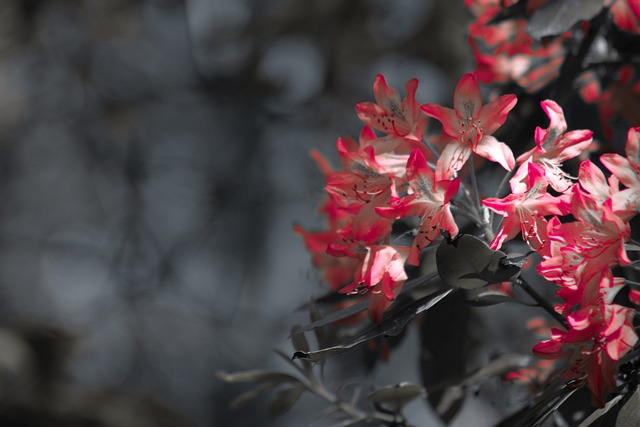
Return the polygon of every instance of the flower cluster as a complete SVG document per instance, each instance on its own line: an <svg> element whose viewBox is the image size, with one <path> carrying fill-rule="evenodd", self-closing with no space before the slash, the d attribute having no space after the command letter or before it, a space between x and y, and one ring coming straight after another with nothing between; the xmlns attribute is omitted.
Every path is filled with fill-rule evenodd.
<svg viewBox="0 0 640 427"><path fill-rule="evenodd" d="M543 87L558 76L567 51L566 45L572 40L572 33L566 32L555 38L544 43L533 39L526 31L528 22L526 18L547 2L543 1L529 1L521 18L503 20L493 26L487 24L496 19L506 8L514 5L518 1L488 0L466 0L465 4L477 18L468 26L469 42L473 50L477 65L477 78L484 83L500 83L515 82L527 91L532 92Z"/></svg>
<svg viewBox="0 0 640 427"><path fill-rule="evenodd" d="M629 129L625 158L617 154L603 154L600 160L612 175L607 180L601 170L588 160L581 164L577 183L564 192L570 198L566 213L573 216L573 221L561 222L556 215L547 223L545 246L537 251L544 257L537 270L541 275L559 286L558 295L565 301L555 309L567 317L568 330L552 329L552 338L535 345L534 352L540 357L556 359L565 358L569 363L562 377L573 379L586 379L597 406L603 406L607 395L615 387L617 363L639 341L632 322L636 309L612 303L615 293L624 285L624 278L614 276L612 268L631 263L624 248L630 236L629 220L640 210L640 162L639 128Z"/></svg>
<svg viewBox="0 0 640 427"><path fill-rule="evenodd" d="M451 246L463 225L475 229L478 236L486 240L485 248L496 261L509 250L508 242L519 237L538 257L537 274L557 286L557 303L541 302L541 297L526 291L560 323L560 327L537 327L538 334L548 336L532 349L541 359L522 369L509 372L505 378L530 381L541 390L546 380L557 376L589 387L596 405L602 407L615 387L619 363L639 342L634 326L640 291L622 276L620 268L634 263L627 253L631 239L630 221L640 212L640 126L628 129L625 154L593 155L603 141L595 141L592 129L570 130L562 107L552 99L536 98L549 121L546 127L537 126L531 136L536 146L515 157L510 147L495 136L519 101L514 94L493 95L490 102L483 102L479 82L496 84L511 83L524 98L551 85L571 59L578 65L571 76L583 101L599 106L605 138L613 136L610 124L621 116L627 124L640 124L640 85L631 66L619 67L604 80L596 70L579 69L585 53L574 55L575 45L587 39L591 44L603 17L608 17L618 32L640 33L640 5L632 0L604 1L590 22L572 22L569 30L535 38L531 16L541 17L560 2L539 1L469 0L465 2L476 18L469 28L469 41L477 60L477 70L462 76L455 89L452 108L431 103L419 104L415 97L418 80L407 82L405 99L379 75L373 85L375 101L356 104L356 114L364 124L358 142L346 136L336 142L342 168L335 171L319 153L312 154L325 176L327 197L320 210L327 220L328 228L317 233L295 227L333 290L369 299L368 317L378 324L408 278L405 265L420 266L424 250L446 235ZM511 191L504 197L482 195L477 185L474 163L483 158L508 171L503 182ZM481 266L472 280L480 286L497 286L501 260ZM510 292L494 291L515 300L510 284L524 282L509 275L510 281L499 284ZM413 240L397 235L394 230L410 228ZM577 176L571 176L564 165L568 162L577 165ZM449 286L457 287L447 281L438 264L440 278ZM623 287L626 302L616 298ZM502 218L493 223L494 213Z"/></svg>
<svg viewBox="0 0 640 427"><path fill-rule="evenodd" d="M404 271L405 261L414 266L420 265L420 251L440 237L440 230L446 230L452 237L459 233L450 208L451 201L459 191L460 181L457 175L473 153L498 163L508 170L513 168L515 161L511 150L492 135L504 122L517 101L515 95L506 95L487 105L483 105L477 80L473 74L467 74L460 80L454 95L454 110L433 104L419 105L415 98L418 81L414 79L406 84L406 98L402 99L396 90L388 87L383 76L379 75L374 82L375 103L366 102L356 105L357 116L365 123L358 142L345 138L338 138L337 148L344 169L334 172L319 154L313 154L325 175L328 198L321 209L328 219L329 230L321 232L307 232L296 226L313 256L314 265L323 270L333 289L345 293L371 293L369 313L373 321L380 322L384 311L400 290L407 277ZM443 124L445 145L434 164L428 164L434 156L422 141L427 115L437 119ZM393 221L409 217L419 217L412 246L389 245ZM373 129L383 134L377 137Z"/></svg>
<svg viewBox="0 0 640 427"><path fill-rule="evenodd" d="M550 339L535 345L534 352L540 357L565 361L562 374L565 378L586 380L599 406L614 386L617 362L639 341L631 323L636 309L613 304L613 297L624 281L613 275L613 268L630 262L625 250L630 234L629 221L640 210L640 127L629 130L625 157L617 154L602 154L600 161L610 173L609 178L588 159L581 163L577 179L564 172L563 163L580 155L592 144L592 132L588 130L569 130L561 106L549 99L540 103L549 120L547 128L537 127L534 133L535 147L515 159L510 148L492 135L504 122L517 101L515 95L504 95L487 104L483 104L475 74L465 74L455 89L452 109L433 104L419 105L415 99L416 79L406 84L407 96L403 99L378 75L374 84L375 103L361 103L356 106L357 115L365 123L358 142L340 137L336 143L343 169L334 171L317 152L314 156L325 176L328 196L321 210L328 220L328 231L308 232L296 226L313 256L314 265L323 270L332 288L343 293L369 295L369 316L375 322L380 322L384 312L401 290L406 279L405 264L419 265L422 250L438 239L442 229L456 237L459 228L452 214L452 206L468 217L483 218L480 210L464 200L460 172L474 154L497 163L512 174L510 181L511 193L505 197L479 199L483 206L502 216L503 220L490 244L491 249L498 249L518 235L543 258L537 269L543 277L559 286L557 294L564 301L555 310L567 319L566 330L554 328ZM401 246L390 244L393 222L417 216L412 246ZM444 142L439 155L424 139L426 116L437 119L443 126L439 140Z"/></svg>

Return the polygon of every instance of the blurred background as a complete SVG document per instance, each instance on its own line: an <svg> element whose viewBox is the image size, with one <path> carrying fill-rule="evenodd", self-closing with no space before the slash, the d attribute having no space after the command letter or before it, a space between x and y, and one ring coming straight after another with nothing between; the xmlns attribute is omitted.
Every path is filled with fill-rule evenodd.
<svg viewBox="0 0 640 427"><path fill-rule="evenodd" d="M410 0L108 0L3 0L0 5L0 399L1 426L181 426L268 426L268 399L260 399L238 412L227 411L228 402L245 387L225 385L216 378L215 372L282 367L272 349L292 350L287 338L291 325L306 322L307 314L295 308L325 291L300 238L292 229L294 222L310 229L323 226L315 211L323 197L322 180L308 154L315 147L337 164L334 141L341 135L357 136L361 125L354 113L354 103L373 99L372 85L375 74L384 73L389 84L402 92L409 78L419 78L418 101L450 104L456 80L471 67L471 55L463 35L470 17L460 1ZM376 373L375 382L419 381L417 353L409 347L395 367L382 365ZM312 399L304 399L274 425L307 425L324 406ZM418 402L416 417L430 417L424 402Z"/></svg>

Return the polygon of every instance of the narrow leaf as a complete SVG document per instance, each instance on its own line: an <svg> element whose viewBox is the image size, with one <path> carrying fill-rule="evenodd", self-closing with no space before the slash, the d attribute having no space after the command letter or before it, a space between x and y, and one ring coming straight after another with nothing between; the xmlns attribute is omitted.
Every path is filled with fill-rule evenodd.
<svg viewBox="0 0 640 427"><path fill-rule="evenodd" d="M402 383L397 385L381 388L371 393L367 397L371 402L382 404L384 403L399 409L413 399L426 393L423 387L415 384Z"/></svg>
<svg viewBox="0 0 640 427"><path fill-rule="evenodd" d="M464 380L460 382L460 386L469 386L493 377L500 376L515 369L526 366L531 360L531 356L523 354L505 354L492 361L483 367L478 369L469 375Z"/></svg>
<svg viewBox="0 0 640 427"><path fill-rule="evenodd" d="M437 293L413 302L405 308L393 316L386 318L379 324L374 326L363 333L344 344L339 345L311 352L297 351L293 354L293 359L303 359L315 362L347 351L360 344L381 336L395 336L401 333L409 322L418 314L432 307L454 290L450 288L446 288Z"/></svg>
<svg viewBox="0 0 640 427"><path fill-rule="evenodd" d="M270 408L270 416L273 421L280 416L288 411L291 407L300 397L304 391L304 389L299 387L283 389L276 397L272 402Z"/></svg>
<svg viewBox="0 0 640 427"><path fill-rule="evenodd" d="M535 304L531 304L520 301L503 292L497 291L488 291L484 290L474 295L473 294L468 296L467 303L473 306L483 307L484 306L489 306L504 303L515 303L530 306L536 306Z"/></svg>
<svg viewBox="0 0 640 427"><path fill-rule="evenodd" d="M221 372L223 371L217 372L216 376L223 381L230 383L249 382L255 382L294 383L300 383L299 379L293 375L287 373L274 371L250 370L252 371L243 371L231 373Z"/></svg>
<svg viewBox="0 0 640 427"><path fill-rule="evenodd" d="M300 351L309 351L309 346L308 342L300 325L295 325L292 329L291 336L293 344L295 350Z"/></svg>
<svg viewBox="0 0 640 427"><path fill-rule="evenodd" d="M366 310L369 305L369 299L364 299L347 307L332 313L322 318L315 320L301 328L300 332L305 332L313 330L319 327L325 326L359 313ZM414 290L423 286L438 276L437 272L405 282L401 295L402 294L407 294ZM429 286L424 290L429 294L435 292L442 287L438 285L434 285L433 286Z"/></svg>
<svg viewBox="0 0 640 427"><path fill-rule="evenodd" d="M555 0L536 10L531 17L526 28L527 33L535 40L539 40L544 37L549 36L559 35L570 29L574 25L580 21L593 19L602 9L603 5L603 0Z"/></svg>
<svg viewBox="0 0 640 427"><path fill-rule="evenodd" d="M635 427L640 425L640 389L636 389L630 398L619 411L615 426L618 427Z"/></svg>
<svg viewBox="0 0 640 427"><path fill-rule="evenodd" d="M582 421L578 427L587 427L592 425L596 421L604 415L622 399L622 395L619 395L606 403L605 407L597 409L592 413L587 418Z"/></svg>
<svg viewBox="0 0 640 427"><path fill-rule="evenodd" d="M236 410L246 403L262 395L271 390L279 384L276 382L266 382L237 396L237 397L233 399L229 405L229 410Z"/></svg>
<svg viewBox="0 0 640 427"><path fill-rule="evenodd" d="M549 384L541 394L537 396L535 401L499 422L495 427L524 427L539 426L575 392L579 389L571 382L565 384L565 380L558 378Z"/></svg>

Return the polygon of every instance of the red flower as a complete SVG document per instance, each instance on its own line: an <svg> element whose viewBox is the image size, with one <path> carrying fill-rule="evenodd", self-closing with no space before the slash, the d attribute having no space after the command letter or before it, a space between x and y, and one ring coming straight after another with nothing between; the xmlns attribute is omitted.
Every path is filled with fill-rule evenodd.
<svg viewBox="0 0 640 427"><path fill-rule="evenodd" d="M600 159L605 166L627 189L619 192L612 196L614 206L621 211L624 218L629 219L635 215L640 206L640 127L629 129L626 147L626 158L616 154L603 154Z"/></svg>
<svg viewBox="0 0 640 427"><path fill-rule="evenodd" d="M436 181L436 176L428 165L424 156L418 148L412 152L407 164L407 177L412 193L402 198L391 198L389 207L376 207L376 212L382 216L395 219L414 215L421 216L418 233L411 249L408 262L412 265L419 265L419 259L420 251L436 239L440 233L440 229L445 229L453 236L458 235L458 228L451 214L449 200L458 192L459 182L457 178L451 181L447 180Z"/></svg>
<svg viewBox="0 0 640 427"><path fill-rule="evenodd" d="M636 310L617 305L601 303L597 306L587 306L566 317L570 328L567 332L552 328L552 338L537 344L533 349L534 353L539 357L547 359L555 359L562 356L569 357L568 365L561 377L568 379L586 379L596 405L602 407L609 392L613 390L616 384L615 375L618 361L639 341L631 322Z"/></svg>
<svg viewBox="0 0 640 427"><path fill-rule="evenodd" d="M536 147L518 157L517 162L521 165L510 182L513 193L523 192L526 188L525 179L528 170L526 164L535 163L543 166L550 184L557 192L564 193L572 184L568 176L561 168L563 161L576 157L591 144L593 131L587 130L576 130L567 132L567 126L562 108L552 100L545 100L540 103L550 120L549 128L545 129L537 127L535 131L535 137Z"/></svg>
<svg viewBox="0 0 640 427"><path fill-rule="evenodd" d="M402 101L399 94L394 88L389 88L383 75L378 75L374 81L373 90L376 103L364 102L356 105L356 112L358 116L364 123L381 132L403 139L421 141L426 124L426 118L421 116L420 107L415 98L418 82L415 78L409 81L405 86L407 95Z"/></svg>
<svg viewBox="0 0 640 427"><path fill-rule="evenodd" d="M443 107L433 104L422 105L422 111L429 116L437 119L442 123L444 132L453 139L444 149L437 164L436 175L439 179L447 179L460 170L473 152L492 161L497 162L507 170L511 170L516 163L510 148L491 135L503 124L510 110L515 106L517 99L515 95L503 95L495 101L483 106L479 86L474 74L468 73L461 78L454 92L454 109Z"/></svg>
<svg viewBox="0 0 640 427"><path fill-rule="evenodd" d="M546 242L546 229L547 223L543 216L548 215L560 215L568 213L568 200L554 197L546 192L548 184L543 168L532 163L528 163L528 190L522 193L511 194L502 199L488 198L481 201L485 206L504 216L504 220L490 247L495 250L501 247L504 242L513 239L521 230L524 240L535 250L539 250Z"/></svg>

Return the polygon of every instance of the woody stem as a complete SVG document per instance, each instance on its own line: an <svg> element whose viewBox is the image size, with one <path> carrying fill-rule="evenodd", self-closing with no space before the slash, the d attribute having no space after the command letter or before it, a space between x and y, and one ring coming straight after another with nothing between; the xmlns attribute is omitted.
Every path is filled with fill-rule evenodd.
<svg viewBox="0 0 640 427"><path fill-rule="evenodd" d="M568 324L564 316L563 316L555 310L552 304L551 304L533 289L530 284L520 277L515 280L515 284L518 285L530 296L538 303L538 305L544 309L567 330L569 330Z"/></svg>

